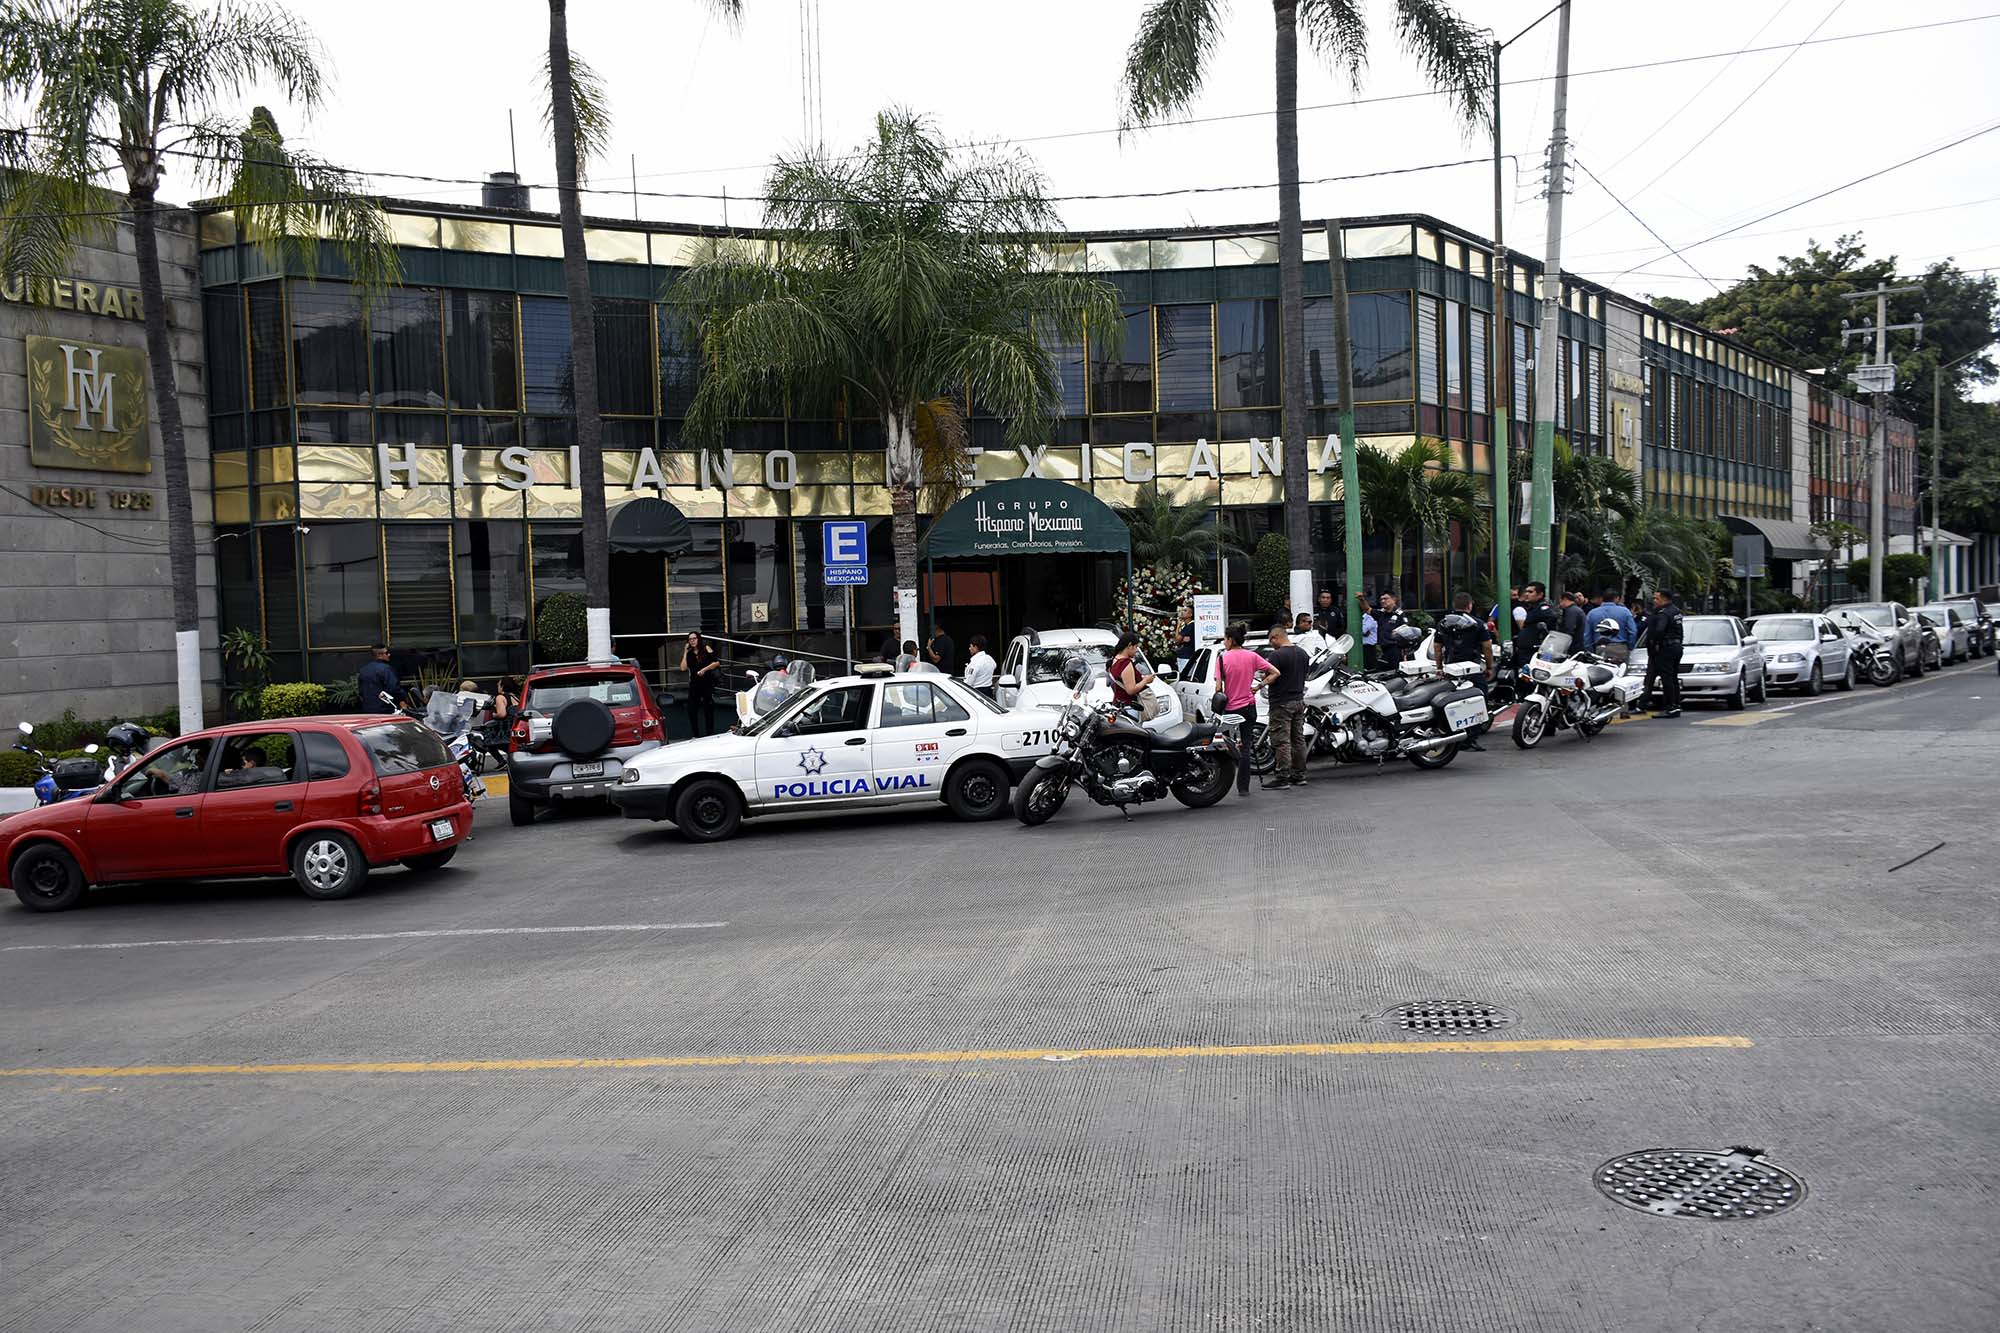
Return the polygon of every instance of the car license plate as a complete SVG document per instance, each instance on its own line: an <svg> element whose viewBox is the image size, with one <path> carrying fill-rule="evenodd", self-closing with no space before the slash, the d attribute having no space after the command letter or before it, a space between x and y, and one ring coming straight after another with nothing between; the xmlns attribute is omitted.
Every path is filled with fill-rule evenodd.
<svg viewBox="0 0 2000 1333"><path fill-rule="evenodd" d="M1447 725L1454 731L1464 730L1487 720L1488 714L1485 702L1478 698L1453 701L1446 705L1444 712Z"/></svg>
<svg viewBox="0 0 2000 1333"><path fill-rule="evenodd" d="M429 828L434 841L448 841L455 835L455 827L453 821L447 817L430 821Z"/></svg>
<svg viewBox="0 0 2000 1333"><path fill-rule="evenodd" d="M572 777L576 779L595 778L602 777L604 770L603 761L587 761L572 763Z"/></svg>

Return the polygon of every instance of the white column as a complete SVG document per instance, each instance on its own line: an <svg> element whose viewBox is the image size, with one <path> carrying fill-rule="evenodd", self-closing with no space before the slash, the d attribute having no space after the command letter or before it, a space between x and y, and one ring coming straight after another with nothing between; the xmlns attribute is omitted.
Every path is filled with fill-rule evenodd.
<svg viewBox="0 0 2000 1333"><path fill-rule="evenodd" d="M204 724L203 709L200 634L198 630L176 631L175 642L180 734L187 734L201 729Z"/></svg>
<svg viewBox="0 0 2000 1333"><path fill-rule="evenodd" d="M586 657L592 660L609 659L613 657L613 651L609 608L599 607L588 607L586 612L587 648Z"/></svg>

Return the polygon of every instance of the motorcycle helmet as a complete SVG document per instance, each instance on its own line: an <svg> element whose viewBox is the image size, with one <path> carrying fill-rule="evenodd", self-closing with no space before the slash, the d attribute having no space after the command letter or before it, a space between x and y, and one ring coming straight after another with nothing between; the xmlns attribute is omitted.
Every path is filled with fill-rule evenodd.
<svg viewBox="0 0 2000 1333"><path fill-rule="evenodd" d="M106 734L106 742L115 749L130 754L141 753L150 747L150 735L135 723L125 722L111 727Z"/></svg>
<svg viewBox="0 0 2000 1333"><path fill-rule="evenodd" d="M1594 628L1599 638L1615 638L1621 634L1621 627L1615 618L1606 617L1595 624Z"/></svg>
<svg viewBox="0 0 2000 1333"><path fill-rule="evenodd" d="M1399 644L1407 647L1417 645L1424 637L1424 631L1413 625L1404 625L1395 630L1391 637Z"/></svg>
<svg viewBox="0 0 2000 1333"><path fill-rule="evenodd" d="M1091 666L1081 654L1072 654L1064 660L1061 676L1063 684L1073 692L1091 676Z"/></svg>
<svg viewBox="0 0 2000 1333"><path fill-rule="evenodd" d="M1469 630L1478 627L1479 623L1472 617L1463 613L1455 611L1442 617L1438 623L1440 628L1455 632Z"/></svg>

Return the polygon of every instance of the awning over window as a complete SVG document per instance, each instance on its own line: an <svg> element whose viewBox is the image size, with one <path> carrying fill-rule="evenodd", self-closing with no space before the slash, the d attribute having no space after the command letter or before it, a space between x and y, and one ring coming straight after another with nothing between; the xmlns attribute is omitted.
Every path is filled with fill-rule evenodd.
<svg viewBox="0 0 2000 1333"><path fill-rule="evenodd" d="M1806 525L1786 520L1730 515L1719 516L1725 527L1733 533L1762 536L1769 547L1769 557L1775 559L1823 559L1832 549Z"/></svg>
<svg viewBox="0 0 2000 1333"><path fill-rule="evenodd" d="M1102 552L1129 554L1131 538L1126 524L1113 509L1081 487L1054 480L1026 478L994 483L974 490L941 514L919 542L919 558L940 559L957 557Z"/></svg>
<svg viewBox="0 0 2000 1333"><path fill-rule="evenodd" d="M611 512L609 522L609 549L614 552L638 552L674 555L691 550L694 544L689 520L674 504L656 497L642 496L625 502Z"/></svg>

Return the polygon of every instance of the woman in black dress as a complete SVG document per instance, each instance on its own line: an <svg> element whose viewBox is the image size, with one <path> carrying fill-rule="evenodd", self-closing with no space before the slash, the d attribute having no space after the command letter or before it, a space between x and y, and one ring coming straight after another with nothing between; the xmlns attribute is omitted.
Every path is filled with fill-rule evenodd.
<svg viewBox="0 0 2000 1333"><path fill-rule="evenodd" d="M721 658L719 652L707 643L700 631L692 631L688 635L681 668L689 677L687 700L690 727L693 737L715 733L715 691L720 676Z"/></svg>

